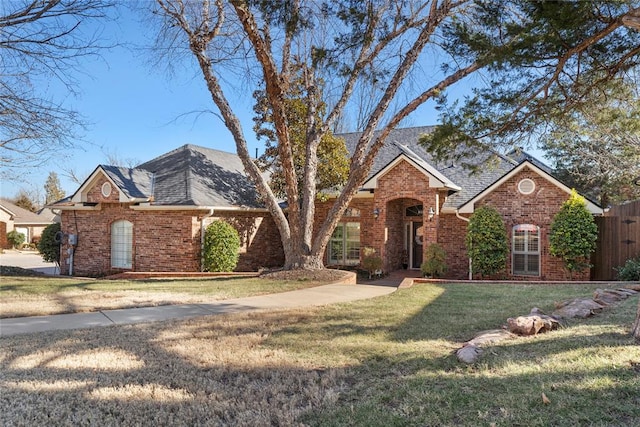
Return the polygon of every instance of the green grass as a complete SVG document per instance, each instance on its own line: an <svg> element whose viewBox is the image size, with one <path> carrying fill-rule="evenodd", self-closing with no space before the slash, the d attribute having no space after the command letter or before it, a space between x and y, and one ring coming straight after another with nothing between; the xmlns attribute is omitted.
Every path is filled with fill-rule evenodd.
<svg viewBox="0 0 640 427"><path fill-rule="evenodd" d="M599 284L539 286L522 285L420 284L385 297L351 303L303 309L215 316L140 325L121 326L0 338L0 411L6 424L107 425L274 425L357 426L640 426L640 346L628 335L639 303L637 296L608 308L591 319L569 321L565 328L538 336L522 337L485 347L485 352L476 364L464 365L455 358L454 351L481 330L499 328L510 317L528 313L532 306L550 312L555 301L590 295ZM543 392L551 403L543 403Z"/></svg>
<svg viewBox="0 0 640 427"><path fill-rule="evenodd" d="M526 314L535 306L551 312L554 301L589 295L598 285L549 286L456 284L443 286L419 285L383 300L374 300L326 311L312 321L302 323L272 336L269 345L294 349L300 357L316 360L320 356L328 363L349 366L348 387L335 407L316 409L302 418L307 424L321 426L366 425L386 426L459 425L628 425L640 425L640 348L627 333L635 315L637 299L633 298L591 319L570 322L565 329L536 337L520 338L489 347L476 365L466 366L457 361L453 352L481 330L497 328L506 323L508 317ZM543 404L542 392L551 400L550 404Z"/></svg>

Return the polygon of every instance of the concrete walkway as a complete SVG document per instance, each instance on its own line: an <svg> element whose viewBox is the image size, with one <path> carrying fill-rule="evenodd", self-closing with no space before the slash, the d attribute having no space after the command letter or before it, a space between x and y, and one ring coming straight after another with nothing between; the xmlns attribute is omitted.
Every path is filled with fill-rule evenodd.
<svg viewBox="0 0 640 427"><path fill-rule="evenodd" d="M397 290L396 278L392 280L386 279L364 285L333 284L275 294L217 301L206 304L195 304L173 305L127 309L105 310L98 312L0 319L0 336L5 336L56 330L88 328L100 326L132 324L228 313L316 306L367 299L389 294Z"/></svg>

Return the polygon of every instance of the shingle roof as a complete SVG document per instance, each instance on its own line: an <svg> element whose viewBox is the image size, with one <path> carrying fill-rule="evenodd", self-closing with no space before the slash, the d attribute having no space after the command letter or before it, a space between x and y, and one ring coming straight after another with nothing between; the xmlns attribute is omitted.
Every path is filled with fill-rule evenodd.
<svg viewBox="0 0 640 427"><path fill-rule="evenodd" d="M385 144L381 149L373 165L368 178L375 175L401 154L408 154L404 147L409 149L413 153L429 164L461 189L448 197L443 208L456 208L463 205L485 189L498 179L517 166L518 162L490 151L479 154L467 160L466 164L437 161L419 142L420 137L433 131L435 126L417 127L396 129L391 132ZM349 152L353 153L359 137L361 133L349 133L338 135L345 139L345 143ZM476 166L474 171L467 166Z"/></svg>
<svg viewBox="0 0 640 427"><path fill-rule="evenodd" d="M236 154L208 148L187 144L138 166L132 169L102 165L103 170L129 198L152 198L154 205L174 206L178 205L191 206L261 208L256 189L245 173L243 164ZM377 156L367 179L373 177L400 156L404 155L425 169L429 169L452 190L442 208L455 209L464 205L523 162L528 161L551 174L548 167L524 151L515 151L506 155L486 151L466 160L466 164L436 160L419 142L420 137L435 130L434 126L424 126L399 129L392 131ZM347 133L336 135L343 138L349 152L354 152L360 133Z"/></svg>
<svg viewBox="0 0 640 427"><path fill-rule="evenodd" d="M153 193L155 205L188 205L201 206L257 208L262 206L258 201L256 189L244 172L244 167L239 157L235 154L188 144L140 165L137 169L146 171L153 175Z"/></svg>
<svg viewBox="0 0 640 427"><path fill-rule="evenodd" d="M13 220L15 225L47 225L54 222L55 218L53 218L49 215L40 215L20 207L5 199L0 199L0 206L13 215Z"/></svg>
<svg viewBox="0 0 640 427"><path fill-rule="evenodd" d="M128 168L106 165L100 165L100 166L119 188L122 191L130 198L138 199L139 198L147 198L153 195L153 174L145 170L138 168Z"/></svg>

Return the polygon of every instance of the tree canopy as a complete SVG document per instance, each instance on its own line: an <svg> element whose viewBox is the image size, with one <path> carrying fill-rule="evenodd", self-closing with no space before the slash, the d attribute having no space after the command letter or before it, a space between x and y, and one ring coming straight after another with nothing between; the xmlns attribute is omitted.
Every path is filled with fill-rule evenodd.
<svg viewBox="0 0 640 427"><path fill-rule="evenodd" d="M462 142L472 146L494 139L537 133L541 120L582 103L583 95L620 76L638 64L640 48L640 35L626 27L623 20L638 14L637 1L547 2L504 0L490 2L466 0L398 1L385 0L314 2L299 0L262 1L258 0L157 0L153 16L160 18L160 52L188 52L193 56L220 117L232 135L246 171L258 189L279 230L284 247L286 268L321 268L323 252L338 221L369 172L375 158L392 130L428 101L439 101L444 122L432 139L434 152L448 154ZM275 193L248 152L245 131L237 115L239 106L231 104L229 92L238 89L239 79L244 87L264 88L264 98L270 112L288 207L286 216ZM364 97L368 101L357 115L362 118L359 137L350 160L348 177L322 225L314 229L315 200L317 191L318 151L323 137L332 131ZM302 76L300 99L305 107L304 168L296 167L296 146L287 109L287 98ZM459 105L447 103L446 90L469 76L480 73L486 85L478 87L474 95Z"/></svg>
<svg viewBox="0 0 640 427"><path fill-rule="evenodd" d="M459 102L448 103L443 99L441 107L442 124L436 132L425 139L426 146L442 157L446 157L462 142L471 147L482 147L527 142L535 143L538 137L555 129L550 123L559 123L574 113L599 109L607 87L632 79L640 59L640 33L631 25L640 19L640 2L635 0L621 1L521 1L500 0L492 2L483 2L477 27L472 29L463 24L457 25L453 40L464 40L460 45L461 53L489 51L493 52L492 58L483 71L487 84L476 88L472 94ZM500 48L496 50L496 40L511 40Z"/></svg>
<svg viewBox="0 0 640 427"><path fill-rule="evenodd" d="M591 95L593 105L598 105L598 109L587 106L581 107L563 117L554 117L549 124L548 130L541 138L541 146L551 161L558 175L566 184L579 189L581 193L593 196L604 208L611 203L619 203L640 198L640 186L633 184L640 175L640 101L637 84L610 85Z"/></svg>
<svg viewBox="0 0 640 427"><path fill-rule="evenodd" d="M90 22L105 17L106 10L112 5L109 0L13 0L0 2L0 54L2 61L0 72L0 153L1 175L3 179L15 179L17 175L11 171L42 165L55 151L73 146L76 142L77 132L84 124L80 114L64 106L64 100L53 97L48 89L53 85L60 84L71 94L75 93L76 85L73 73L81 67L81 59L86 56L96 54L100 46L99 35L88 27Z"/></svg>

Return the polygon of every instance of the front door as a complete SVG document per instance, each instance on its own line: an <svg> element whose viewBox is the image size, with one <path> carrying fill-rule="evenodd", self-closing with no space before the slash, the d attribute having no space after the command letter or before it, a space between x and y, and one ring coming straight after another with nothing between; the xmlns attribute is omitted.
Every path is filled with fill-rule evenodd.
<svg viewBox="0 0 640 427"><path fill-rule="evenodd" d="M412 254L411 267L415 269L420 269L422 263L423 257L423 242L424 238L423 233L424 231L422 222L412 221L412 239L411 244L412 248L411 252Z"/></svg>

